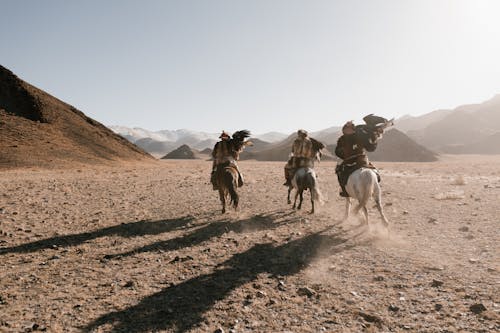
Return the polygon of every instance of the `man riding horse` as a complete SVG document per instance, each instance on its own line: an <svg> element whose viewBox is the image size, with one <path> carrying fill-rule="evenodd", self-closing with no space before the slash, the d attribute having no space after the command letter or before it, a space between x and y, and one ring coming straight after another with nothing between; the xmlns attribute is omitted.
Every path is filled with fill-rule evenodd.
<svg viewBox="0 0 500 333"><path fill-rule="evenodd" d="M366 152L373 152L376 148L379 140L382 136L384 129L393 124L392 120L388 120L384 118L371 114L363 118L366 124L355 126L352 121L348 121L342 128L343 135L338 139L335 151L335 155L344 160L336 168L336 172L341 189L340 196L345 197L350 197L345 188L349 177L352 172L362 167L374 169L377 175L378 180L380 183L380 177L378 171L368 159Z"/></svg>
<svg viewBox="0 0 500 333"><path fill-rule="evenodd" d="M300 128L297 132L297 138L293 141L291 156L284 168L284 172L286 181L283 185L287 186L291 186L291 181L298 168L305 167L314 167L314 160L320 158L321 154L320 150L324 148L324 144L308 136L308 132Z"/></svg>
<svg viewBox="0 0 500 333"><path fill-rule="evenodd" d="M218 167L223 165L226 166L232 166L238 171L238 185L239 187L243 186L243 178L236 162L239 158L239 155L245 145L250 143L244 141L250 134L250 132L246 130L238 131L233 134L233 139L227 132L223 131L219 137L221 140L215 144L212 153L213 162L211 176L211 181L214 191L218 189L217 179L216 175Z"/></svg>

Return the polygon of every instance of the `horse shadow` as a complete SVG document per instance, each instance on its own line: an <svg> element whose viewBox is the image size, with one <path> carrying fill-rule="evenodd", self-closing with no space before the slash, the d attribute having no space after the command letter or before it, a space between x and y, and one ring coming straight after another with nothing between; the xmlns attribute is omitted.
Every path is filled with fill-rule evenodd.
<svg viewBox="0 0 500 333"><path fill-rule="evenodd" d="M53 237L11 247L4 248L0 248L0 255L11 253L25 253L36 252L44 249L76 246L88 241L99 238L109 236L119 236L127 238L137 237L147 235L154 235L169 232L175 230L187 228L194 219L192 216L185 216L185 217L155 221L144 220L122 224L100 229L95 231Z"/></svg>
<svg viewBox="0 0 500 333"><path fill-rule="evenodd" d="M164 241L160 241L122 253L111 255L106 255L106 259L122 258L142 253L157 251L172 251L195 246L211 239L219 237L232 231L238 234L263 230L276 229L284 224L288 224L300 221L300 217L292 216L293 212L281 212L277 211L266 214L258 214L246 219L235 221L228 219L219 220L205 225L195 230L188 234L172 239ZM283 219L282 223L277 221Z"/></svg>
<svg viewBox="0 0 500 333"><path fill-rule="evenodd" d="M105 325L110 332L146 332L167 330L177 332L185 332L201 324L204 315L214 304L228 296L231 292L242 285L254 280L262 273L268 273L275 277L281 277L296 274L305 268L319 255L327 253L330 255L338 253L348 248L343 244L347 241L337 235L324 235L321 231L279 246L274 246L269 243L257 244L243 253L236 254L228 260L220 264L213 273L195 277L173 286L168 287L159 292L145 298L137 304L120 311L112 312L103 315L81 329L85 332L91 332Z"/></svg>

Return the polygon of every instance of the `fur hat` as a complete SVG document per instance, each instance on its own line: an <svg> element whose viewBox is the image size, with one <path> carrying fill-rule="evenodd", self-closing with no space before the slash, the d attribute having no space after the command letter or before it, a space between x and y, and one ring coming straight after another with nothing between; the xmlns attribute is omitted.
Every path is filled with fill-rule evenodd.
<svg viewBox="0 0 500 333"><path fill-rule="evenodd" d="M223 139L224 138L230 138L230 134L227 132L223 130L219 137L219 138Z"/></svg>

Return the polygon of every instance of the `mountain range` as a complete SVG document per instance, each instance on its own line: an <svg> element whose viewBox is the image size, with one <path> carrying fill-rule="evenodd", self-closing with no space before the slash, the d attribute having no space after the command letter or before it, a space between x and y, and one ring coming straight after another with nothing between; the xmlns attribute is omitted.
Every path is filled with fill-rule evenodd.
<svg viewBox="0 0 500 333"><path fill-rule="evenodd" d="M19 78L7 68L0 66L0 152L0 168L25 167L52 167L118 163L125 161L154 161L153 154L160 158L182 146L177 154L201 158L210 157L210 150L218 139L218 133L210 133L187 130L165 130L153 132L144 129L114 126L110 129L68 104ZM386 132L377 150L369 156L376 161L431 161L436 159L437 153L460 154L500 154L500 94L482 103L463 105L451 110L437 110L417 117L407 116L396 119L394 128ZM297 133L270 132L250 138L255 145L242 154L242 159L286 161ZM335 143L340 135L340 126L332 126L320 131L310 133L310 135L326 144L323 159L334 159L333 152Z"/></svg>
<svg viewBox="0 0 500 333"><path fill-rule="evenodd" d="M461 154L500 154L500 94L482 103L463 105L453 109L446 109L438 110L419 116L404 116L395 120L394 132L384 140L393 139L397 137L400 142L413 147L405 152L415 152L419 151L425 155L425 160L433 159L429 156L438 156L434 153ZM110 128L145 150L155 155L162 156L184 144L198 150L213 147L219 134L184 130L151 132L138 128L130 128L118 126L111 126ZM259 148L255 147L242 155L242 158L250 158L272 160L282 160L288 155L294 133L272 132L252 137L253 141L259 140ZM340 135L341 126L334 126L322 130L310 133L311 136L321 141L332 148ZM406 156L402 150L399 158L388 152L383 154L377 150L371 158L384 159L408 161L412 156ZM392 145L394 149L398 148L395 142L383 145L382 141L380 147L383 151Z"/></svg>

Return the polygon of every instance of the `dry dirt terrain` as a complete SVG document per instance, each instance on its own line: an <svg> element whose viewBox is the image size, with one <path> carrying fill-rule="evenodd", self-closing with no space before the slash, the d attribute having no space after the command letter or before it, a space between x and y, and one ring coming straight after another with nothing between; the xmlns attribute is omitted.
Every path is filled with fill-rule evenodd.
<svg viewBox="0 0 500 333"><path fill-rule="evenodd" d="M371 228L363 227L355 217L343 222L344 201L339 197L333 162L322 163L316 168L326 203L310 216L309 192L302 211L294 211L286 203L286 192L282 184L283 162L244 161L239 164L246 177L246 185L239 189L241 204L239 211L221 214L218 198L208 182L211 161L162 161L155 165L129 165L118 168L48 170L32 169L1 171L0 176L0 332L46 331L51 332L492 332L500 330L500 157L447 157L435 163L375 163L381 170L384 207L390 223L389 235L385 234L375 210L370 207Z"/></svg>

